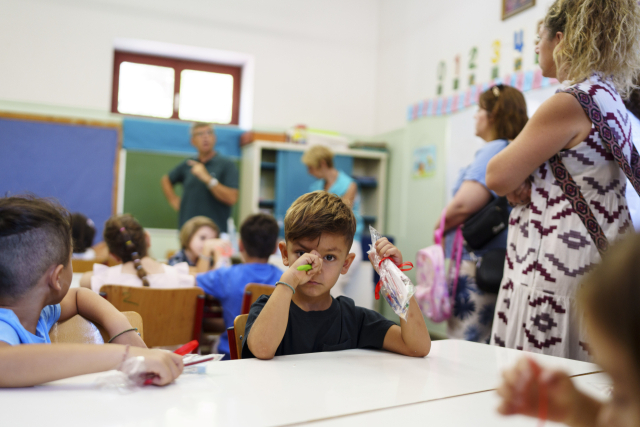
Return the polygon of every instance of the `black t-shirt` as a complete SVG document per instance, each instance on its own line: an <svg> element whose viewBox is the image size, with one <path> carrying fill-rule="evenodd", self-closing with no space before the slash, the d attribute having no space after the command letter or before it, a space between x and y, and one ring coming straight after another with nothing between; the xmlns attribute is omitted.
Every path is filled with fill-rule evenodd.
<svg viewBox="0 0 640 427"><path fill-rule="evenodd" d="M327 310L306 312L300 308L292 301L290 306L287 327L283 338L275 353L276 356L364 348L381 349L387 332L395 323L387 319L375 311L356 306L353 300L347 297L341 296L332 300L332 304ZM249 349L246 341L253 324L269 299L269 295L263 295L251 306L246 325L245 334L242 345L242 358L251 358L255 357Z"/></svg>
<svg viewBox="0 0 640 427"><path fill-rule="evenodd" d="M187 165L188 160L199 160L193 157L182 162L167 175L172 185L182 182L183 190L179 213L179 221L178 228L182 228L184 223L195 216L203 215L212 219L222 232L227 232L227 220L231 214L233 208L225 204L214 197L206 184L201 181L191 173L191 166ZM234 189L238 189L238 171L233 161L217 153L213 158L203 164L211 176L217 178L221 184Z"/></svg>

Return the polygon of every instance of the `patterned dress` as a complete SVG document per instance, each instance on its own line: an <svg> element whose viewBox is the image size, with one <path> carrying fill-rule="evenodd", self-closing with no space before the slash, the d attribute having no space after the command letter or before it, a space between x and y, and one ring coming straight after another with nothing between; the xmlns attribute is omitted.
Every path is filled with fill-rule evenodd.
<svg viewBox="0 0 640 427"><path fill-rule="evenodd" d="M525 206L514 208L511 213L504 275L497 302L490 343L495 345L585 361L590 360L589 349L576 305L576 293L585 274L602 259L586 228L555 180L548 160L532 174L531 202ZM559 156L583 194L609 242L613 242L630 228L631 222L625 197L626 178L610 151L606 149L597 128L592 124L592 130L586 140L571 149L560 151ZM631 158L631 123L621 99L612 85L595 77L557 92L566 92L576 97L586 111L594 109L602 115L614 134L628 162Z"/></svg>

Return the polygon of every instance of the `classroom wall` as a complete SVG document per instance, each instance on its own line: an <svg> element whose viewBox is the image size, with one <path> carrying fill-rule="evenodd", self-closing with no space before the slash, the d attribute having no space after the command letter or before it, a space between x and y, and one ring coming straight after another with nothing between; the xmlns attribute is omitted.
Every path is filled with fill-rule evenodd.
<svg viewBox="0 0 640 427"><path fill-rule="evenodd" d="M503 21L501 20L502 0L448 0L443 2L416 0L380 0L379 40L377 63L375 124L377 133L383 133L406 126L407 107L421 100L435 97L438 84L437 72L439 62L443 60L447 66L443 83L443 95L452 95L455 69L454 57L460 54L460 87L466 91L468 85L470 50L475 46L478 50L475 74L477 83L488 82L491 78L492 59L495 55L492 44L496 39L501 42L500 58L498 62L500 77L514 71L514 61L517 55L514 46L514 32L523 29L523 70L531 70L535 68L534 44L537 22L543 18L552 0L538 0L535 6Z"/></svg>
<svg viewBox="0 0 640 427"><path fill-rule="evenodd" d="M156 0L0 0L0 57L4 58L0 72L0 100L4 100L66 106L108 111L111 104L113 45L115 38L148 40L244 53L253 56L255 65L253 126L285 128L302 122L314 128L330 129L353 134L371 135L374 130L374 88L377 42L377 2L368 0L339 0L307 1L289 0L184 1Z"/></svg>

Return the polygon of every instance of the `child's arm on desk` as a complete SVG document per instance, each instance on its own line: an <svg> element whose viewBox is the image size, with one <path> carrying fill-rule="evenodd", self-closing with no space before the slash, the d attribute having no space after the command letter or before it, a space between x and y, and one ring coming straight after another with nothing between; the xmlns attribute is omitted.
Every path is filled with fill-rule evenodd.
<svg viewBox="0 0 640 427"><path fill-rule="evenodd" d="M286 285L277 285L275 290L254 322L247 339L247 345L254 356L260 359L272 359L284 336L287 327L290 304L294 293ZM300 285L309 281L313 276L319 272L322 266L322 260L316 251L304 254L297 259L282 276L280 281L288 284L295 289ZM308 271L298 271L297 267L311 263L312 269Z"/></svg>
<svg viewBox="0 0 640 427"><path fill-rule="evenodd" d="M31 386L74 376L105 371L118 368L126 358L144 356L147 373L152 373L156 375L153 379L153 385L165 385L170 383L182 373L183 367L182 357L172 353L160 350L152 350L133 347L127 348L122 345L56 344L46 344L10 345L0 340L0 387L22 387Z"/></svg>
<svg viewBox="0 0 640 427"><path fill-rule="evenodd" d="M548 420L562 423L576 427L596 426L599 414L603 409L603 404L578 390L568 375L563 372L544 368L528 357L522 357L515 366L503 372L503 382L497 390L498 395L503 399L497 411L504 415L525 415L531 417L537 417L541 414L540 407L544 405L542 413Z"/></svg>
<svg viewBox="0 0 640 427"><path fill-rule="evenodd" d="M82 288L71 288L60 304L61 308L60 322L64 321L78 314L87 319L104 327L111 338L122 332L133 328L127 318L110 303L98 294L90 290ZM135 331L130 331L119 336L112 342L116 344L128 344L139 347L146 348L145 343Z"/></svg>
<svg viewBox="0 0 640 427"><path fill-rule="evenodd" d="M428 330L421 311L415 299L412 296L407 316L407 322L400 318L400 326L394 325L386 333L383 344L383 349L408 356L421 357L427 356L430 351L431 342ZM402 264L403 260L402 255L398 248L389 242L385 237L376 241L374 246L381 259L389 256L396 265ZM373 264L372 255L368 256ZM377 272L378 266L374 265Z"/></svg>

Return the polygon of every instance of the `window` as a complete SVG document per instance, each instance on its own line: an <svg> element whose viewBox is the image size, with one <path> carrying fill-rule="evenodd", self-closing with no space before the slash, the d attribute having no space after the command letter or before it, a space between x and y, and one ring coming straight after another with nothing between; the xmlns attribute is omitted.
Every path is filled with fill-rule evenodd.
<svg viewBox="0 0 640 427"><path fill-rule="evenodd" d="M115 51L114 62L112 112L124 114L226 124L238 124L241 77L241 67L183 60Z"/></svg>

